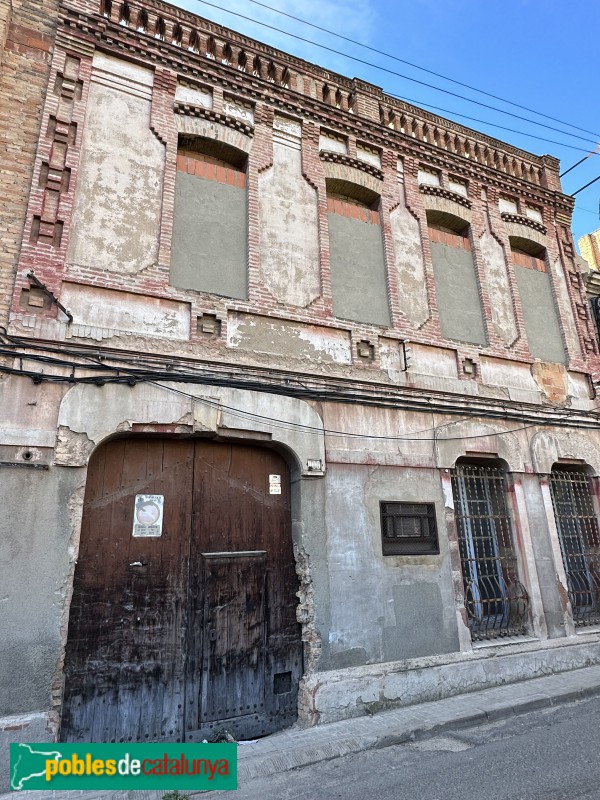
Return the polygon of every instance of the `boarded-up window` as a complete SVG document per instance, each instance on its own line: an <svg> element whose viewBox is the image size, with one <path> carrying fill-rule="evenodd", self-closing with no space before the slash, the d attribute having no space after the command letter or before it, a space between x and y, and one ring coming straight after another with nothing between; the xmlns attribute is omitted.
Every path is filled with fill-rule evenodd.
<svg viewBox="0 0 600 800"><path fill-rule="evenodd" d="M482 345L487 344L479 290L471 248L468 225L457 217L440 212L428 212L428 226L441 329L442 335L448 338Z"/></svg>
<svg viewBox="0 0 600 800"><path fill-rule="evenodd" d="M511 255L517 280L529 347L532 356L548 362L565 362L565 353L559 320L547 266L545 249L534 242L516 237L510 237Z"/></svg>
<svg viewBox="0 0 600 800"><path fill-rule="evenodd" d="M198 137L180 137L178 152L170 283L177 287L243 299L247 298L247 218L246 155L222 143Z"/></svg>
<svg viewBox="0 0 600 800"><path fill-rule="evenodd" d="M328 181L327 190L330 257L334 315L338 317L385 326L391 325L382 234L379 211L379 197L367 189L340 181Z"/></svg>

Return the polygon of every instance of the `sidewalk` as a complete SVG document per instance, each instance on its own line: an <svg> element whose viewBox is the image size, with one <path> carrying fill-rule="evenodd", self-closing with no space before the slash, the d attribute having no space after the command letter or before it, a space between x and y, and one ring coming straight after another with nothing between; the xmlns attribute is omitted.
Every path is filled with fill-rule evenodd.
<svg viewBox="0 0 600 800"><path fill-rule="evenodd" d="M562 703L579 700L600 694L600 666L593 666L426 703L306 729L290 729L238 748L238 785L242 785L253 777L266 776L369 749L386 747L419 737L431 736L441 731L480 724ZM76 792L32 791L0 795L0 800L76 800L81 797L91 800L161 800L163 792L142 791L130 792Z"/></svg>

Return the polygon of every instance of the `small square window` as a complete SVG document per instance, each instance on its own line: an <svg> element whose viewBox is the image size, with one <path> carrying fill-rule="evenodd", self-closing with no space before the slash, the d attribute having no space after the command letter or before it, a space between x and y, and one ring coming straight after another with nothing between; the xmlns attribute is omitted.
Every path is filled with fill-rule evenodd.
<svg viewBox="0 0 600 800"><path fill-rule="evenodd" d="M439 547L434 504L420 504L397 502L380 502L381 516L382 548L384 556L399 555L427 555L439 553Z"/></svg>

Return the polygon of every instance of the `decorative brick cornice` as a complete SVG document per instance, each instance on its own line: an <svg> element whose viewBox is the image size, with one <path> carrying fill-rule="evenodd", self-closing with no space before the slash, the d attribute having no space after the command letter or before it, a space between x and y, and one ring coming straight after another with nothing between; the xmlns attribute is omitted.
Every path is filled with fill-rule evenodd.
<svg viewBox="0 0 600 800"><path fill-rule="evenodd" d="M253 136L255 128L242 121L226 115L218 113L210 109L199 106L176 102L174 105L174 113L186 116L192 116L207 119L231 128L241 132L248 136Z"/></svg>
<svg viewBox="0 0 600 800"><path fill-rule="evenodd" d="M340 164L357 169L371 175L377 179L383 181L383 172L373 165L358 159L342 154L330 151L321 150L319 154L321 160Z"/></svg>
<svg viewBox="0 0 600 800"><path fill-rule="evenodd" d="M537 156L386 95L379 87L333 73L190 13L156 0L130 0L125 4L112 1L108 13L100 14L100 0L62 0L61 7L64 25L75 35L76 28L84 38L92 37L111 49L120 49L129 57L137 55L147 61L163 64L181 73L220 83L243 96L289 108L290 112L297 113L298 107L320 121L326 116L330 117L326 124L343 128L384 148L392 147L430 160L438 156L457 173L519 192L547 205L567 208L566 197L560 193L555 159ZM127 6L127 20L122 17L122 6ZM140 26L141 14L145 22Z"/></svg>
<svg viewBox="0 0 600 800"><path fill-rule="evenodd" d="M471 207L471 203L469 199L458 193L442 187L428 184L419 184L419 189L421 193L437 196L450 200L470 209Z"/></svg>
<svg viewBox="0 0 600 800"><path fill-rule="evenodd" d="M546 235L547 231L546 227L541 223L526 216L519 215L508 212L501 212L501 218L506 222L510 222L525 226L535 230L545 235Z"/></svg>

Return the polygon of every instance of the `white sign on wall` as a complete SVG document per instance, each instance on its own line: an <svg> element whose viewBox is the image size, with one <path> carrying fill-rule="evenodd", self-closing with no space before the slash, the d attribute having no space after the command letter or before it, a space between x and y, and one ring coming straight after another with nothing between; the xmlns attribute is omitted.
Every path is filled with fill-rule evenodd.
<svg viewBox="0 0 600 800"><path fill-rule="evenodd" d="M269 474L269 494L273 495L277 494L281 494L281 475L273 474Z"/></svg>
<svg viewBox="0 0 600 800"><path fill-rule="evenodd" d="M134 506L134 518L132 534L135 537L160 537L162 533L164 496L160 495L136 495Z"/></svg>

